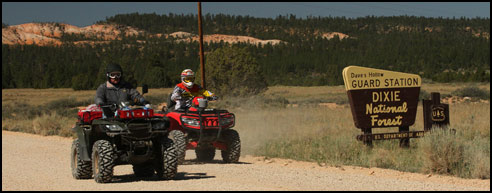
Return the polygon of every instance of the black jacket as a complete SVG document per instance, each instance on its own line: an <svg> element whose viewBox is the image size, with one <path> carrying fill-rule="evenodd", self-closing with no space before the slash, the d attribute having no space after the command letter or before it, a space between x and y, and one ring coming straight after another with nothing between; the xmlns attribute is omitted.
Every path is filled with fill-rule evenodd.
<svg viewBox="0 0 492 193"><path fill-rule="evenodd" d="M140 93L129 83L122 81L119 85L114 85L107 81L99 86L96 91L95 102L98 105L104 105L117 104L120 102L128 101L132 101L137 104L143 105L148 103Z"/></svg>

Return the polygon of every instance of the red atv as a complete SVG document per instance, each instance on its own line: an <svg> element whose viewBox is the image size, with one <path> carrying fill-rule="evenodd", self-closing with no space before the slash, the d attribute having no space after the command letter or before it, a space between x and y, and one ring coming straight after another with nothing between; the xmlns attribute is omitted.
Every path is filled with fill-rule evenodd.
<svg viewBox="0 0 492 193"><path fill-rule="evenodd" d="M162 114L156 113L155 116L164 116L168 118L170 123L169 132L169 137L175 142L177 154L179 164L183 163L186 150L194 149L196 154L197 160L202 161L209 161L214 160L216 149L220 150L224 163L233 163L239 161L241 144L238 132L232 129L235 125L235 115L226 110L208 109L208 99L201 97L193 97L192 107L185 110L174 110L175 102L170 100L170 95L168 101L168 111Z"/></svg>

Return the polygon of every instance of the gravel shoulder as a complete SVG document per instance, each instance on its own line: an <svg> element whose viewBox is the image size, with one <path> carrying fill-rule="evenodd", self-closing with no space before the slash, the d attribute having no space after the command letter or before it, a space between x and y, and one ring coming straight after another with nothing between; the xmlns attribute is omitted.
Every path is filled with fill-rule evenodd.
<svg viewBox="0 0 492 193"><path fill-rule="evenodd" d="M72 139L56 136L43 136L6 131L2 131L2 191L11 190L54 190L58 191L83 190L162 190L166 191L177 190L218 190L222 191L229 190L358 190L451 190L466 191L471 190L490 191L490 180L464 179L448 176L417 174L377 168L366 168L350 166L332 167L319 165L315 163L274 158L270 159L248 155L240 157L240 163L234 164L222 164L219 151L213 163L202 163L195 161L195 156L193 150L188 150L185 163L178 167L178 174L175 180L165 181L154 178L140 178L134 177L131 165L116 166L114 172L115 176L113 183L105 184L98 184L93 179L85 180L76 180L72 178L70 167L70 150Z"/></svg>

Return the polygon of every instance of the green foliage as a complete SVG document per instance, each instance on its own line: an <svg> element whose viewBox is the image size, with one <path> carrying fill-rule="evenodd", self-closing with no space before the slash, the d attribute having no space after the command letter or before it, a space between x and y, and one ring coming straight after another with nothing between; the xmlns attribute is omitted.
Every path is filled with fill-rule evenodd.
<svg viewBox="0 0 492 193"><path fill-rule="evenodd" d="M220 96L247 96L259 94L267 89L267 84L264 78L259 65L255 59L247 49L233 46L234 47L226 47L220 48L207 55L207 59L205 67L207 75L206 78L207 88L212 90ZM200 73L196 73L198 74L197 78L200 79Z"/></svg>
<svg viewBox="0 0 492 193"><path fill-rule="evenodd" d="M342 71L345 66L353 65L420 74L423 79L438 82L490 82L490 38L476 37L472 32L486 34L490 34L490 18L463 19L431 18L408 16L382 17L363 17L352 19L341 17L308 17L304 19L293 16L279 16L275 18L257 18L249 16L214 15L206 14L203 19L204 34L221 34L250 36L264 40L277 39L284 42L276 45L267 44L259 46L241 43L235 45L236 49L247 50L258 66L269 86L279 85L302 86L343 85ZM113 62L121 64L125 71L125 75L136 87L146 83L151 88L172 87L179 82L179 73L186 68L199 69L198 43L177 42L170 38L143 35L124 37L106 44L75 46L70 42L84 40L100 40L96 37L65 33L61 39L65 43L60 46L41 46L29 45L17 46L2 45L2 88L58 88L93 89L103 82L105 64ZM165 15L132 13L130 14L118 14L97 23L112 23L123 27L131 26L147 32L168 34L181 31L197 34L197 15L173 14ZM230 47L229 43L204 43L205 53L221 48ZM322 33L341 32L350 37L342 40L322 38ZM425 28L433 29L432 33ZM84 77L89 81L81 81ZM213 77L207 73L207 78Z"/></svg>
<svg viewBox="0 0 492 193"><path fill-rule="evenodd" d="M72 88L75 90L88 90L92 89L92 87L90 81L91 79L85 74L79 74L72 78Z"/></svg>
<svg viewBox="0 0 492 193"><path fill-rule="evenodd" d="M452 92L451 94L456 96L463 97L470 97L487 100L490 99L490 91L484 90L479 88L475 86L467 86L469 87L460 88Z"/></svg>
<svg viewBox="0 0 492 193"><path fill-rule="evenodd" d="M94 41L100 41L105 40L101 38L97 38L94 34L93 36L89 36L84 34L66 33L63 33L60 39L63 42L83 41L87 40Z"/></svg>

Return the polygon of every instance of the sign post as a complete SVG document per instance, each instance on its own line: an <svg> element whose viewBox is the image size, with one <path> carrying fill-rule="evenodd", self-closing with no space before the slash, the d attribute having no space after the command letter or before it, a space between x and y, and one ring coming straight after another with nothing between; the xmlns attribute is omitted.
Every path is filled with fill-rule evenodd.
<svg viewBox="0 0 492 193"><path fill-rule="evenodd" d="M343 69L343 75L345 86L349 100L354 121L356 127L361 129L364 134L357 136L357 140L362 140L365 144L371 146L373 140L396 139L400 139L400 147L409 147L409 138L414 138L423 136L423 131L409 131L409 126L414 125L416 114L421 83L421 79L419 75L370 68L355 66L349 66ZM400 132L392 133L382 133L372 134L372 128L383 128L385 127L398 127Z"/></svg>
<svg viewBox="0 0 492 193"><path fill-rule="evenodd" d="M424 129L425 131L429 131L432 127L434 125L442 128L446 128L449 124L449 105L447 104L442 104L440 98L440 93L431 92L431 99L433 100L427 100L423 99L423 105L424 125Z"/></svg>

